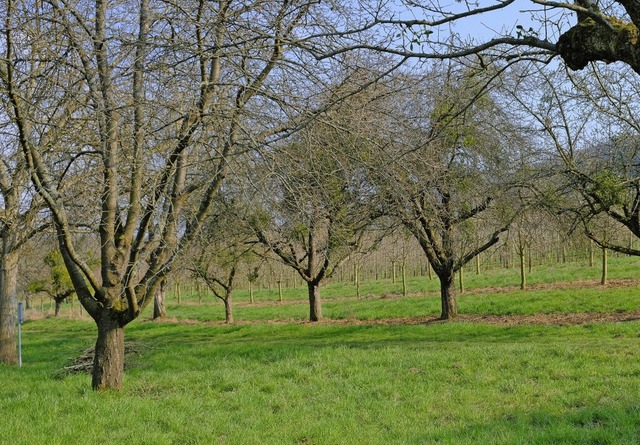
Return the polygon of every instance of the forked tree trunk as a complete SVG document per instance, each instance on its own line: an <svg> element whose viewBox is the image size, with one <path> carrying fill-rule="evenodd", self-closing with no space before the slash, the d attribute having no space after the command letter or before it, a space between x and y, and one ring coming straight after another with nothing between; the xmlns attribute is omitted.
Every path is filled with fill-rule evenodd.
<svg viewBox="0 0 640 445"><path fill-rule="evenodd" d="M320 287L317 283L309 282L307 284L308 289L310 312L310 321L319 321L322 319L322 315L320 295Z"/></svg>
<svg viewBox="0 0 640 445"><path fill-rule="evenodd" d="M114 389L118 390L122 389L124 369L124 328L116 318L114 313L110 309L105 309L96 322L98 329L98 338L96 343L94 361L93 361L92 384L93 389L101 391Z"/></svg>
<svg viewBox="0 0 640 445"><path fill-rule="evenodd" d="M448 320L456 318L458 314L457 311L455 288L455 275L453 271L448 271L438 275L440 281L441 297L441 320Z"/></svg>
<svg viewBox="0 0 640 445"><path fill-rule="evenodd" d="M0 363L9 364L18 364L17 343L16 327L17 319L17 304L16 293L17 273L18 269L17 264L17 255L13 253L3 254L0 253Z"/></svg>

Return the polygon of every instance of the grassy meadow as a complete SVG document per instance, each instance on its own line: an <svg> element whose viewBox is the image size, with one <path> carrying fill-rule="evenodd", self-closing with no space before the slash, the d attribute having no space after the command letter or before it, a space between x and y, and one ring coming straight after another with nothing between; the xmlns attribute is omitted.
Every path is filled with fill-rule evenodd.
<svg viewBox="0 0 640 445"><path fill-rule="evenodd" d="M483 323L464 320L448 323L433 321L439 310L436 280L412 276L407 297L400 296L401 284L383 280L361 284L361 298L355 298L354 287L344 283L328 284L323 291L325 323L308 324L304 288L286 289L284 303L277 303L278 293L256 290L256 304L250 305L246 293L238 292L236 300L236 325L223 326L223 307L210 297L200 303L194 295L183 295L180 305L171 294L168 298L169 322L151 322L149 313L127 327L127 340L134 352L128 356L124 390L118 393L93 393L88 374L69 375L60 370L95 341L94 323L77 314L78 308L65 307L62 317L54 318L32 308L23 327L24 367L0 366L0 444L530 444L640 444L640 321L560 325L552 323ZM610 286L598 286L599 270L576 263L537 267L528 279L533 289L520 292L516 270L494 270L466 276L466 291L458 297L460 314L510 318L532 315L585 313L632 314L640 310L638 285L623 281L636 278L640 265L637 259L613 258L610 264Z"/></svg>

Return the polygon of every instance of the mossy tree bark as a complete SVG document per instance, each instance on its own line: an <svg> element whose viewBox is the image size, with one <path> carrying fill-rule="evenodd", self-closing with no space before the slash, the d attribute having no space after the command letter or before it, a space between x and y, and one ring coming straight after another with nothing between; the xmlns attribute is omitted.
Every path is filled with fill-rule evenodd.
<svg viewBox="0 0 640 445"><path fill-rule="evenodd" d="M98 337L96 342L92 376L92 386L94 390L102 391L113 389L118 390L122 389L124 373L125 357L124 334L124 323L121 321L118 312L108 308L104 308L100 313L96 322L98 329Z"/></svg>
<svg viewBox="0 0 640 445"><path fill-rule="evenodd" d="M580 70L586 67L590 62L601 61L608 63L619 61L627 64L638 73L640 73L640 51L638 27L633 21L629 22L613 17L604 16L598 11L594 9L593 14L599 14L602 19L598 20L593 16L580 16L577 24L560 36L557 45L558 52L569 68L575 70Z"/></svg>

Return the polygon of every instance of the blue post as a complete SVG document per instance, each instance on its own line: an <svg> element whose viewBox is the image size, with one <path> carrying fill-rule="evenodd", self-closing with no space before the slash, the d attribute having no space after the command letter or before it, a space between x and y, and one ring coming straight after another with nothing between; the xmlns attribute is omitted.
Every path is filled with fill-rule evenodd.
<svg viewBox="0 0 640 445"><path fill-rule="evenodd" d="M24 320L24 314L23 305L22 301L19 301L18 304L18 362L20 368L22 365L22 352L21 331L21 326Z"/></svg>

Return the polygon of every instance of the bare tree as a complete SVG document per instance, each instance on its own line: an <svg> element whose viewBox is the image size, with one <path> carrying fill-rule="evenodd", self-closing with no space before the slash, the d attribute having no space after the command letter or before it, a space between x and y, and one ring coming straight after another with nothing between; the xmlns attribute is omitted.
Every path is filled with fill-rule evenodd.
<svg viewBox="0 0 640 445"><path fill-rule="evenodd" d="M238 152L253 148L280 131L276 110L293 113L282 96L286 76L292 83L298 72L300 85L307 81L305 55L292 47L314 4L305 2L245 2L196 0L178 3L149 0L111 4L102 0L75 3L10 0L2 9L4 20L0 80L33 184L49 208L56 227L61 253L79 299L98 327L92 384L96 390L121 389L124 363L124 327L140 315L170 271L177 254L192 241L214 205L216 195L229 172L228 160ZM96 274L76 247L73 228L76 219L99 237L100 267ZM84 175L83 212L72 217L69 198L73 191L69 180Z"/></svg>
<svg viewBox="0 0 640 445"><path fill-rule="evenodd" d="M224 199L208 220L200 235L198 240L189 251L189 268L194 275L202 279L214 296L224 304L225 312L225 321L228 325L234 322L233 305L233 293L235 289L239 272L249 267L252 262L257 256L258 243L251 228L242 222L247 211L242 204L242 193L234 193L235 197L230 196L226 189Z"/></svg>
<svg viewBox="0 0 640 445"><path fill-rule="evenodd" d="M376 161L370 164L371 181L386 198L387 211L399 219L417 240L432 268L440 280L442 319L456 318L455 274L469 261L498 242L501 234L506 231L512 218L506 210L501 196L515 184L510 180L515 176L517 148L523 144L515 132L511 131L508 117L483 89L486 84L475 73L457 65L446 64L418 78L409 76L401 80L407 83L406 94L394 97L393 109L386 113L396 118L389 124L387 135L389 143L372 158Z"/></svg>
<svg viewBox="0 0 640 445"><path fill-rule="evenodd" d="M512 86L512 96L522 112L521 121L529 120L530 127L538 131L541 156L556 155L554 168L558 176L556 197L552 201L557 211L569 215L573 222L583 228L587 236L596 242L600 247L631 255L640 255L640 251L629 245L626 237L614 236L623 226L636 237L640 237L640 177L638 169L638 157L640 148L640 103L637 99L637 83L631 69L619 66L614 69L593 67L583 75L569 74L563 70L543 70L536 67L520 76L516 87Z"/></svg>
<svg viewBox="0 0 640 445"><path fill-rule="evenodd" d="M18 264L21 251L27 242L37 233L46 227L46 222L41 219L38 214L42 209L42 204L29 183L29 175L25 163L21 158L14 139L6 134L2 136L5 143L0 146L0 363L11 364L18 364L16 328L17 318L17 292ZM11 131L6 128L7 122L3 122L3 132ZM3 112L3 120L8 120L8 116Z"/></svg>
<svg viewBox="0 0 640 445"><path fill-rule="evenodd" d="M307 284L309 303L309 317L312 322L322 320L320 289L323 282L331 276L352 253L369 249L379 241L382 231L372 230L382 213L373 190L357 160L370 150L371 145L367 109L375 106L370 91L349 97L332 109L318 116L317 120L299 132L294 140L277 148L273 156L265 156L264 175L266 179L258 197L260 209L250 221L259 241L286 265L294 269ZM354 84L349 79L350 86L344 85L331 91L329 102L333 95L347 96L341 88L357 91L367 80L360 79Z"/></svg>

